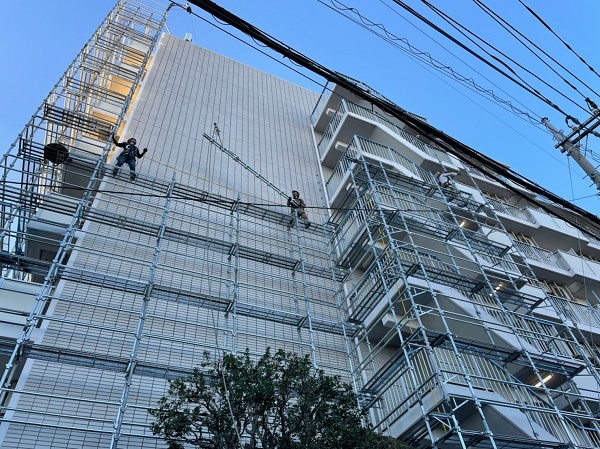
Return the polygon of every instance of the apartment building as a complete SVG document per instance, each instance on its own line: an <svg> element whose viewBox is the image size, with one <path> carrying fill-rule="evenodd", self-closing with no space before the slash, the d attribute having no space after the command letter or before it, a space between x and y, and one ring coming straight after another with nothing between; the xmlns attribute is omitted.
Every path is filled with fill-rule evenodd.
<svg viewBox="0 0 600 449"><path fill-rule="evenodd" d="M2 159L2 276L0 290L2 376L0 447L109 447L114 448L165 447L148 429L151 419L147 412L167 392L168 380L189 373L205 354L246 351L259 356L269 347L309 355L314 365L351 383L377 430L424 448L593 448L599 446L599 333L600 241L587 227L572 225L574 215L485 167L477 167L448 153L433 139L417 134L404 121L390 117L349 90L330 84L320 95L162 32L168 10L141 0L120 0ZM112 145L113 134L120 142L132 137L149 152L136 164L137 179L131 182L127 166L111 176L120 150ZM291 223L285 197L294 188L307 203L311 229ZM442 187L435 173L457 172L453 182Z"/></svg>

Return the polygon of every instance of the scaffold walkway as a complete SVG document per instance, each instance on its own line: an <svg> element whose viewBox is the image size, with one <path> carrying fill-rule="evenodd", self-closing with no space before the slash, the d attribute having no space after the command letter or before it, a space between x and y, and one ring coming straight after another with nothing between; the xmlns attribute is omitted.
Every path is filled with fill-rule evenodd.
<svg viewBox="0 0 600 449"><path fill-rule="evenodd" d="M349 322L356 325L350 353L359 394L378 416L376 423L384 430L403 428L399 436L412 442L417 434L435 444L453 440L464 448L469 440L474 447L503 447L509 440L488 427L484 405L510 407L525 411L522 418L534 427L541 426L547 433L592 448L596 443L594 432L583 429L577 423L584 420L597 428L598 420L586 406L577 413L557 408L556 402L581 400L575 388L558 392L545 386L540 373L553 373L567 381L590 371L591 365L574 337L567 332L558 333L552 322L533 317L531 313L541 302L518 291L532 271L514 257L514 247L488 239L482 228L504 233L503 241L511 241L490 206L439 186L433 175L405 160L402 166L420 178L405 174L369 155L364 139L355 137L335 168L326 184L331 200L342 211L332 216L337 231L332 240L339 256L338 262L349 269L362 268L362 277L349 283ZM468 404L480 418L484 431L470 435L459 427L454 410ZM422 415L412 427L400 424L403 417L420 409ZM471 328L481 334L481 340L470 339L464 332ZM522 381L526 371L538 380L537 386ZM513 443L527 445L527 440L513 439ZM385 364L378 359L385 352ZM440 437L440 428L449 429ZM481 388L494 393L482 394ZM545 448L542 440L535 444Z"/></svg>

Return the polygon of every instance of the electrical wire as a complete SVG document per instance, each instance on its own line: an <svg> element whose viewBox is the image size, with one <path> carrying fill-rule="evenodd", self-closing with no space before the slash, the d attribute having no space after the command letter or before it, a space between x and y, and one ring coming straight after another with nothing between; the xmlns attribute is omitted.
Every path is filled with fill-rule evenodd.
<svg viewBox="0 0 600 449"><path fill-rule="evenodd" d="M581 109L587 112L585 108L550 84L544 80L532 71L528 69L503 52L480 37L451 17L430 3L426 0L420 1L433 11L456 30L490 57L504 66L513 74L525 85L534 92L538 98L550 101L537 90L516 73L516 71L505 62L485 49L465 33L467 33L480 41L529 74L570 102ZM564 115L569 115L561 110Z"/></svg>
<svg viewBox="0 0 600 449"><path fill-rule="evenodd" d="M308 68L314 72L319 74L329 80L340 84L356 94L361 95L345 83L340 83L339 76L343 76L345 80L350 80L355 81L348 77L337 72L333 72L338 79L334 79L328 77L328 73L333 73L302 55L297 53L290 47L280 43L275 39L259 30L246 22L245 22L228 12L222 16L219 11L219 17L224 17L228 15L236 18L230 24L251 37L255 40L264 41L265 39L270 42L265 44L293 62ZM569 209L572 205L542 188L538 185L518 174L513 173L521 182L525 181L527 183L535 184L534 190L539 192L543 191L542 195L547 198L552 197L554 202ZM216 17L215 13L210 11L211 8L216 7L218 11L219 7L210 1L200 2L191 2L208 12L214 17ZM494 170L507 173L505 167L495 162L491 165L495 166ZM462 154L453 150L453 148L447 147L446 150L458 157L462 160ZM230 33L224 30L220 27L216 27L219 29L250 46L252 48L256 48ZM391 102L388 99L377 93L378 97L384 101L388 106ZM588 215L595 220L597 218L583 209L576 208L583 213ZM479 166L482 162L479 158L484 156L478 153L478 159L474 163ZM374 91L367 86L367 89L360 89L367 91L369 97ZM427 135L427 132L422 129L417 129L417 132ZM408 117L405 115L401 118L393 114L395 117L405 121ZM501 180L501 184L506 184L509 189L513 189L506 182ZM465 145L453 140L453 144L459 144L462 148ZM277 60L258 49L257 50L272 59ZM394 110L402 110L400 107L394 104ZM202 3L211 5L208 10ZM414 119L411 116L408 124L411 124ZM211 23L203 18L198 16L199 18L212 25ZM296 72L294 69L285 64L281 64L287 67ZM490 162L490 158L485 158L486 162ZM417 128L423 124L420 121ZM324 70L315 70L316 67ZM385 106L381 109L386 112ZM514 180L514 176L507 176L511 178ZM544 208L543 204L538 206ZM325 85L325 89L330 90ZM273 45L274 41L278 43ZM240 27L240 23L244 24ZM221 8L221 11L226 11Z"/></svg>
<svg viewBox="0 0 600 449"><path fill-rule="evenodd" d="M535 114L535 113L524 104L517 98L513 97L509 92L505 91L502 87L498 86L495 82L488 78L482 73L472 66L466 61L453 52L448 48L427 33L409 20L397 10L383 0L379 0L382 5L383 5L396 15L401 18L440 47L459 61L498 89L524 108Z"/></svg>
<svg viewBox="0 0 600 449"><path fill-rule="evenodd" d="M567 49L568 49L579 58L579 60L587 66L587 68L599 77L600 76L593 67L589 65L585 59L581 57L578 53L557 34L545 21L528 6L521 0L518 1L541 23L556 37L560 40L559 41L565 45Z"/></svg>
<svg viewBox="0 0 600 449"><path fill-rule="evenodd" d="M480 0L473 0L476 5L490 16L506 30L520 43L526 48L544 64L549 68L567 84L579 93L585 98L586 96L567 80L563 77L542 58L527 45L520 40L516 35L506 28L507 26L516 33L523 38L569 74L596 95L600 96L596 91L567 68L528 38L509 23Z"/></svg>
<svg viewBox="0 0 600 449"><path fill-rule="evenodd" d="M360 13L358 9L349 7L338 0L329 0L333 6L328 5L322 0L316 0L320 3L338 13L349 20L377 36L397 49L454 79L476 93L491 97L495 101L508 108L508 110L518 116L523 116L532 124L538 124L542 117L530 110L530 112L536 116L535 118L527 112L521 110L512 104L512 102L504 99L496 95L493 90L479 86L473 79L460 74L451 67L438 61L432 57L430 53L421 51L415 47L405 38L401 38L388 31L384 25L376 23L367 18ZM360 18L360 22L348 15L344 13L345 10L350 11ZM371 28L374 27L379 28L385 35L385 37Z"/></svg>
<svg viewBox="0 0 600 449"><path fill-rule="evenodd" d="M391 0L437 31L488 66L502 75L529 93L542 101L565 116L568 114L550 100L534 89L524 84L498 67L452 36L444 30L400 0Z"/></svg>
<svg viewBox="0 0 600 449"><path fill-rule="evenodd" d="M275 51L288 58L302 65L315 73L373 104L382 111L390 114L403 122L413 130L436 141L439 147L456 157L460 160L483 168L490 171L489 175L510 191L522 196L520 188L524 188L552 203L552 207L545 202L540 202L534 198L530 200L541 209L553 215L558 216L567 222L579 227L580 223L575 225L571 214L576 214L588 226L595 229L600 229L600 219L595 215L563 199L516 172L464 144L409 113L386 99L373 95L371 91L350 81L347 77L327 68L271 36L223 8L209 0L189 0L195 5L227 22L242 32L261 41Z"/></svg>
<svg viewBox="0 0 600 449"><path fill-rule="evenodd" d="M217 25L209 21L205 18L192 11L190 14L232 37L242 43L257 51L271 59L317 85L325 89L327 88L326 83L318 81L288 65L262 50L245 41L232 33ZM210 15L216 20L214 21L230 26L230 24L221 21L212 14ZM268 45L260 45L264 48L269 48ZM302 64L294 64L300 67L304 67ZM260 42L253 38L252 38L256 43ZM189 2L194 4L198 6L195 2ZM175 4L178 6L182 7L181 5Z"/></svg>

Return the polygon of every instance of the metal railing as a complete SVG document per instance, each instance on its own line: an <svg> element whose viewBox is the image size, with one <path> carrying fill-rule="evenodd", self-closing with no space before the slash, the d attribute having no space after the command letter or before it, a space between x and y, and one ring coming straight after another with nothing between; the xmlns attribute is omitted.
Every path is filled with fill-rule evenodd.
<svg viewBox="0 0 600 449"><path fill-rule="evenodd" d="M324 157L331 141L334 135L342 121L347 111L344 100L343 100L334 113L317 146L319 150L320 156L322 158Z"/></svg>
<svg viewBox="0 0 600 449"><path fill-rule="evenodd" d="M518 241L514 241L515 246L517 246L527 258L533 260L544 263L563 270L568 270L569 266L556 252L548 250Z"/></svg>
<svg viewBox="0 0 600 449"><path fill-rule="evenodd" d="M321 139L318 144L318 148L322 158L327 151L331 140L341 122L344 115L350 113L372 121L382 125L394 132L429 156L443 163L453 164L452 160L448 154L442 150L436 148L421 141L416 137L402 129L402 128L391 121L383 117L376 112L345 100L342 100L336 110Z"/></svg>
<svg viewBox="0 0 600 449"><path fill-rule="evenodd" d="M494 182L498 182L488 174L484 172L478 168L464 161L463 162L463 166L471 173L478 176L489 180ZM503 176L496 173L494 173L494 175L501 179L506 180Z"/></svg>
<svg viewBox="0 0 600 449"><path fill-rule="evenodd" d="M548 295L547 298L555 305L556 309L562 311L566 318L570 319L571 321L591 326L600 327L600 313L589 305L579 303L560 297Z"/></svg>
<svg viewBox="0 0 600 449"><path fill-rule="evenodd" d="M325 95L330 89L328 88L329 82L324 87L316 104L311 114L311 122L314 127L319 117L322 113L327 102L331 95Z"/></svg>
<svg viewBox="0 0 600 449"><path fill-rule="evenodd" d="M530 212L525 208L521 208L514 206L502 201L486 196L487 201L491 204L496 212L501 213L505 215L509 215L531 223L537 222Z"/></svg>
<svg viewBox="0 0 600 449"><path fill-rule="evenodd" d="M430 172L421 168L392 148L378 143L360 136L355 135L350 142L342 157L325 183L327 192L331 199L348 172L355 164L354 160L359 159L361 155L366 156L372 155L397 164L403 167L413 174L421 179L433 182L433 177Z"/></svg>

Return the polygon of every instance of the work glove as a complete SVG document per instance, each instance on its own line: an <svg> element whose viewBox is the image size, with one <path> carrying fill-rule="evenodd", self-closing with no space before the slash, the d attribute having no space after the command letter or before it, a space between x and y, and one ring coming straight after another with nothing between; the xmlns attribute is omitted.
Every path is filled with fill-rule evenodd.
<svg viewBox="0 0 600 449"><path fill-rule="evenodd" d="M142 154L144 154L149 150L147 148L144 148Z"/></svg>

